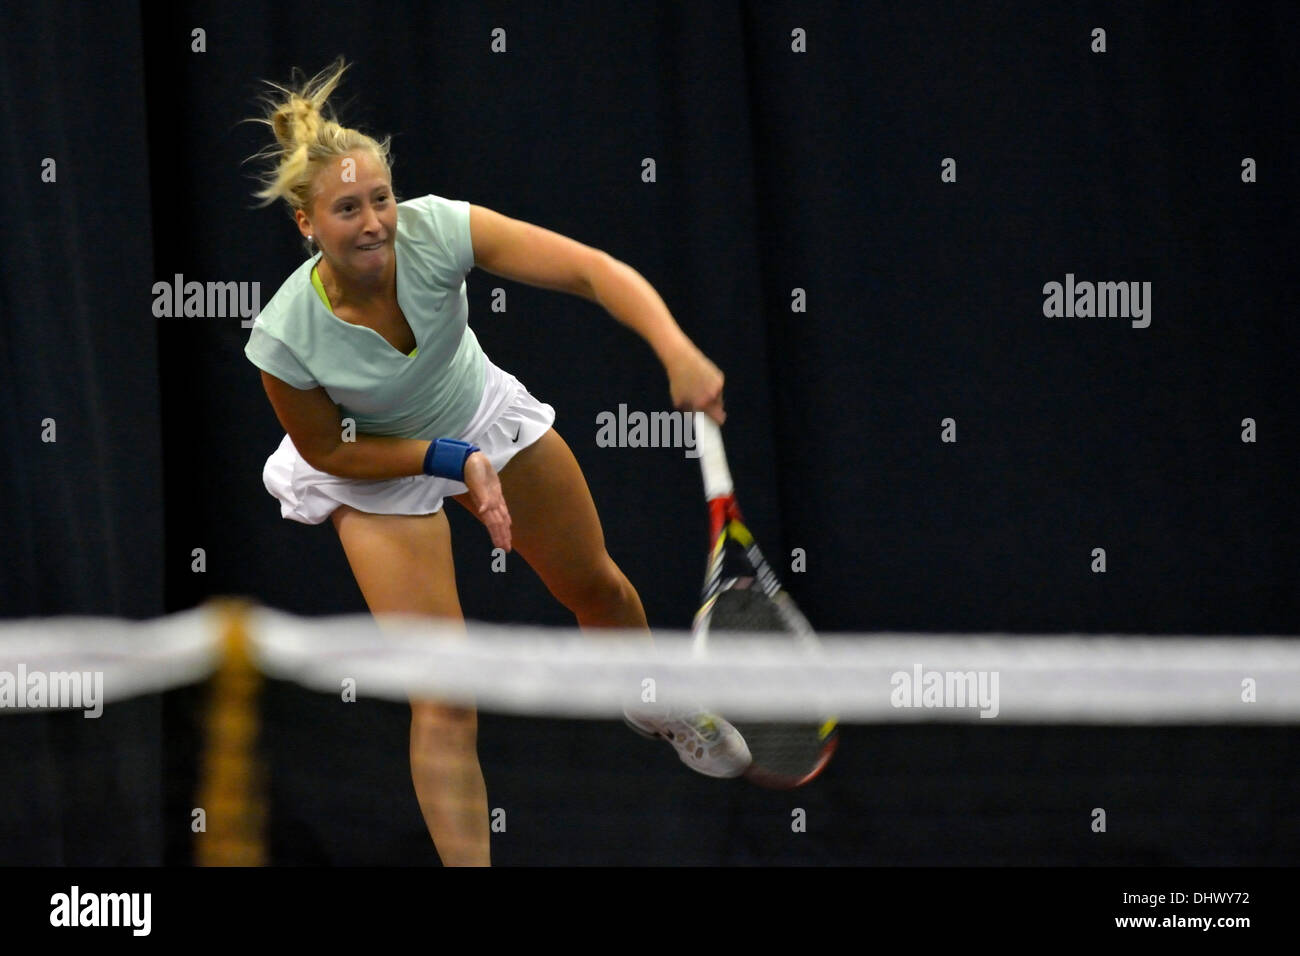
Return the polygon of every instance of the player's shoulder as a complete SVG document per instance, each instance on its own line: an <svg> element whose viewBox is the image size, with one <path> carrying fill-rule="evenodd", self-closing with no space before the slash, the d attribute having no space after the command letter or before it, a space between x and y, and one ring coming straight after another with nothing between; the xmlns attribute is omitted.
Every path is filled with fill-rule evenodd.
<svg viewBox="0 0 1300 956"><path fill-rule="evenodd" d="M468 201L453 199L429 193L406 199L398 204L398 231L422 235L441 235L456 230L460 222L468 219L469 205Z"/></svg>
<svg viewBox="0 0 1300 956"><path fill-rule="evenodd" d="M432 193L424 193L402 200L398 205L399 213L402 211L422 213L439 212L457 207L466 201L451 198Z"/></svg>
<svg viewBox="0 0 1300 956"><path fill-rule="evenodd" d="M444 285L457 286L474 264L469 222L470 203L464 200L452 199L435 194L425 194L398 203L398 239L406 244L424 264L430 274L438 277Z"/></svg>

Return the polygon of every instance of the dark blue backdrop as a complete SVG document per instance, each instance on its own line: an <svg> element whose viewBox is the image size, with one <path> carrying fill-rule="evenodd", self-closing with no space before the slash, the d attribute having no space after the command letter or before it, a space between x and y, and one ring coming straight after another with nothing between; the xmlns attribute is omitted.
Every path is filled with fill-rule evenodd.
<svg viewBox="0 0 1300 956"><path fill-rule="evenodd" d="M146 618L232 592L307 615L365 610L332 529L283 522L259 475L281 433L243 348L239 319L155 319L151 291L157 279L259 282L265 302L301 258L300 239L280 208L253 210L247 157L265 144L265 128L237 122L255 112L259 80L318 70L340 52L355 64L335 101L344 122L394 137L396 189L469 200L602 248L640 270L727 378L727 437L748 518L773 556L804 548L808 570L787 577L813 623L825 630L1092 631L1249 634L1294 632L1298 612L1292 263L1295 250L1293 4L1083 3L1044 12L1040 4L603 4L196 2L168 5L54 3L4 13L0 156L17 188L0 244L0 354L5 372L5 616L96 612ZM480 738L491 803L514 811L493 852L499 862L1284 862L1300 851L1296 730L851 727L832 771L792 799L696 778L619 727L486 717ZM556 425L583 465L615 557L638 588L654 627L686 627L693 609L704 543L696 464L674 449L598 448L596 418L603 410L668 408L666 380L649 349L590 302L470 273L471 323L489 355L559 411ZM0 859L72 862L186 862L195 740L187 727L201 688L123 706L91 729L57 716L0 719L5 755L24 755L0 787ZM272 779L271 843L277 862L433 861L410 786L404 706L367 702L352 708L273 684L262 716ZM486 533L453 508L456 567L466 614L485 619L572 624L520 560L494 575ZM1043 285L1078 280L1151 282L1151 322L1043 316ZM1104 838L1087 830L1094 805L1117 821ZM789 834L790 806L809 810L808 833ZM44 418L58 420L58 444L39 441ZM44 158L57 159L57 183L40 181ZM494 289L507 290L507 312L489 311ZM1106 549L1107 573L1092 572L1093 548ZM1242 182L1243 158L1256 161L1258 181ZM206 572L191 571L193 548L206 550ZM1256 421L1258 441L1241 441L1244 418Z"/></svg>

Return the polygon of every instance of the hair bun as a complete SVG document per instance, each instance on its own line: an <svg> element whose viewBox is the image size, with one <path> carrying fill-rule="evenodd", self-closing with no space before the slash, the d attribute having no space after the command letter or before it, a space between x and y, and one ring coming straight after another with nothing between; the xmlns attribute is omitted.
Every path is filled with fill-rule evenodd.
<svg viewBox="0 0 1300 956"><path fill-rule="evenodd" d="M292 210L308 208L312 195L314 178L322 165L353 150L364 149L372 151L386 169L390 169L389 138L380 142L360 131L343 127L326 111L329 98L348 66L340 56L336 61L310 79L299 80L300 70L293 70L294 79L289 86L265 81L278 95L265 98L266 113L248 120L270 126L277 141L249 158L272 160L274 168L267 171L255 196L266 203L278 198L286 201Z"/></svg>

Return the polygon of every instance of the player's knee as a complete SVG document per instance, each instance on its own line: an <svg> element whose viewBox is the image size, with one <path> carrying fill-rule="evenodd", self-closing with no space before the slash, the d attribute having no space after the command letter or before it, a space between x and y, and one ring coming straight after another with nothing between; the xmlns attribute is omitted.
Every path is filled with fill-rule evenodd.
<svg viewBox="0 0 1300 956"><path fill-rule="evenodd" d="M600 617L615 615L639 601L636 591L626 577L610 559L598 572L584 576L569 589L569 593L563 600L570 610L581 617Z"/></svg>

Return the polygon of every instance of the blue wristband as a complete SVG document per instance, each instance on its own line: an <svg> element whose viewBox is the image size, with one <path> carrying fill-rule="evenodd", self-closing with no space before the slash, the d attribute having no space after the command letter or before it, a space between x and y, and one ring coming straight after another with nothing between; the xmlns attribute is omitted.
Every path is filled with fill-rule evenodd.
<svg viewBox="0 0 1300 956"><path fill-rule="evenodd" d="M461 440L443 438L431 442L424 460L423 470L425 474L460 481L464 479L464 465L469 455L480 450L478 446Z"/></svg>

